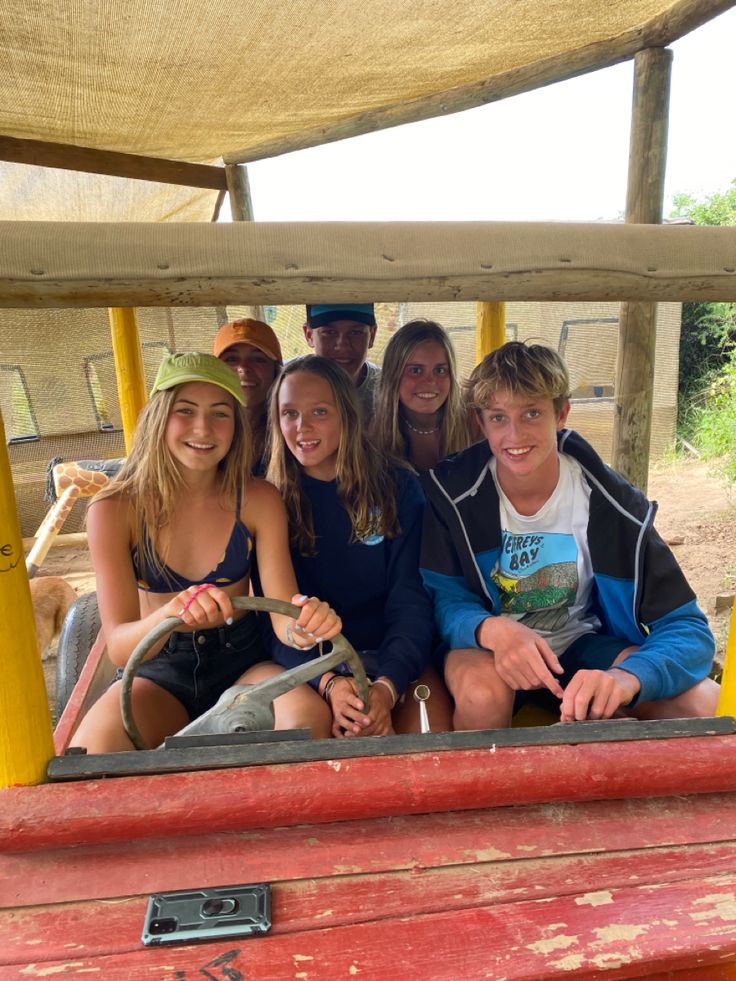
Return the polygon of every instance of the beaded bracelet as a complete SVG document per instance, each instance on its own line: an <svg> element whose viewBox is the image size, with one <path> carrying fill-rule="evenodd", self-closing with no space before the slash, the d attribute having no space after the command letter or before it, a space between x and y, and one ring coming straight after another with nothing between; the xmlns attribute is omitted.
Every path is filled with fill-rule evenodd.
<svg viewBox="0 0 736 981"><path fill-rule="evenodd" d="M380 677L371 682L372 685L377 685L379 684L385 686L389 691L392 697L393 704L392 705L392 709L396 706L398 699L398 695L394 686L390 680Z"/></svg>
<svg viewBox="0 0 736 981"><path fill-rule="evenodd" d="M329 704L329 696L336 681L342 679L349 680L348 676L340 674L333 674L325 684L321 694L324 700Z"/></svg>

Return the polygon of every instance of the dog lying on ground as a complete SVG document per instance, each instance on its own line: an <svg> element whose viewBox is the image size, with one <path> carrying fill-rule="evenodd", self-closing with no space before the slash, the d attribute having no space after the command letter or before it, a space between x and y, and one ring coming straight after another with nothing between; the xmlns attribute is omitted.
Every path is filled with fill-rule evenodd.
<svg viewBox="0 0 736 981"><path fill-rule="evenodd" d="M73 587L60 576L42 576L29 580L33 604L36 632L40 654L43 660L49 656L48 649L54 638L60 631L69 606L77 599L77 594Z"/></svg>

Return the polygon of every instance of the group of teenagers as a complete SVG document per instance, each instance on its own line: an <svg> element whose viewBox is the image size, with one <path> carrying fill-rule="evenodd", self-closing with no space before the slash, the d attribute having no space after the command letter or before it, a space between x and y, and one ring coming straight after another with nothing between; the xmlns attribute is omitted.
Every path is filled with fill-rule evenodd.
<svg viewBox="0 0 736 981"><path fill-rule="evenodd" d="M483 359L461 387L450 337L438 323L416 319L394 331L379 368L367 359L377 328L373 304L323 304L306 307L305 339L313 353L284 362L278 340L269 325L249 318L223 325L215 335L213 351L172 354L163 359L122 470L88 506L87 526L104 636L119 677L85 715L72 743L98 753L132 749L120 713L120 675L137 644L164 619L177 616L182 624L152 647L133 680L132 709L143 738L154 747L206 710L233 684L256 684L316 657L339 631L358 651L370 683L366 705L347 666L324 672L273 701L276 729L309 728L315 738L348 738L420 731L419 706L411 694L416 683L430 686L429 723L433 730L500 728L528 701L544 706L561 722L628 716L643 718L710 716L717 710L718 685L709 678L715 646L708 623L673 555L653 527L655 505L601 460L586 440L565 426L570 407L568 373L557 352L541 344L509 342ZM235 610L232 599L250 592L291 602L301 609L297 618Z"/></svg>

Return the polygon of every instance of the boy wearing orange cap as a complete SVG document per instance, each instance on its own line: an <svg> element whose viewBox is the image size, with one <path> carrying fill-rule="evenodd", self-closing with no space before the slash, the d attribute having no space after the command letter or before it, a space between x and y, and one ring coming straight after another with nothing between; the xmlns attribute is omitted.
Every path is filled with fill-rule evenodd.
<svg viewBox="0 0 736 981"><path fill-rule="evenodd" d="M283 363L279 342L272 328L260 321L246 318L224 324L218 331L214 339L213 354L234 370L239 377L251 428L253 442L254 474L263 475L267 417L268 394L273 383L280 373Z"/></svg>

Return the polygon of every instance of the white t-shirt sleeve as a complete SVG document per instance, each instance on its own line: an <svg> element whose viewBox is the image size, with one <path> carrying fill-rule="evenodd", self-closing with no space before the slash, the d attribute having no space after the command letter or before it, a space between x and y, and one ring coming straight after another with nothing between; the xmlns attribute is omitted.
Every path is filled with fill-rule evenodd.
<svg viewBox="0 0 736 981"><path fill-rule="evenodd" d="M495 459L491 460L490 468L499 496L502 543L499 561L492 577L500 593L502 613L520 621L544 637L558 656L576 639L585 633L600 630L600 621L590 610L593 577L587 538L590 489L576 460L560 453L560 474L556 488L545 504L535 515L520 515L503 492L497 480Z"/></svg>

